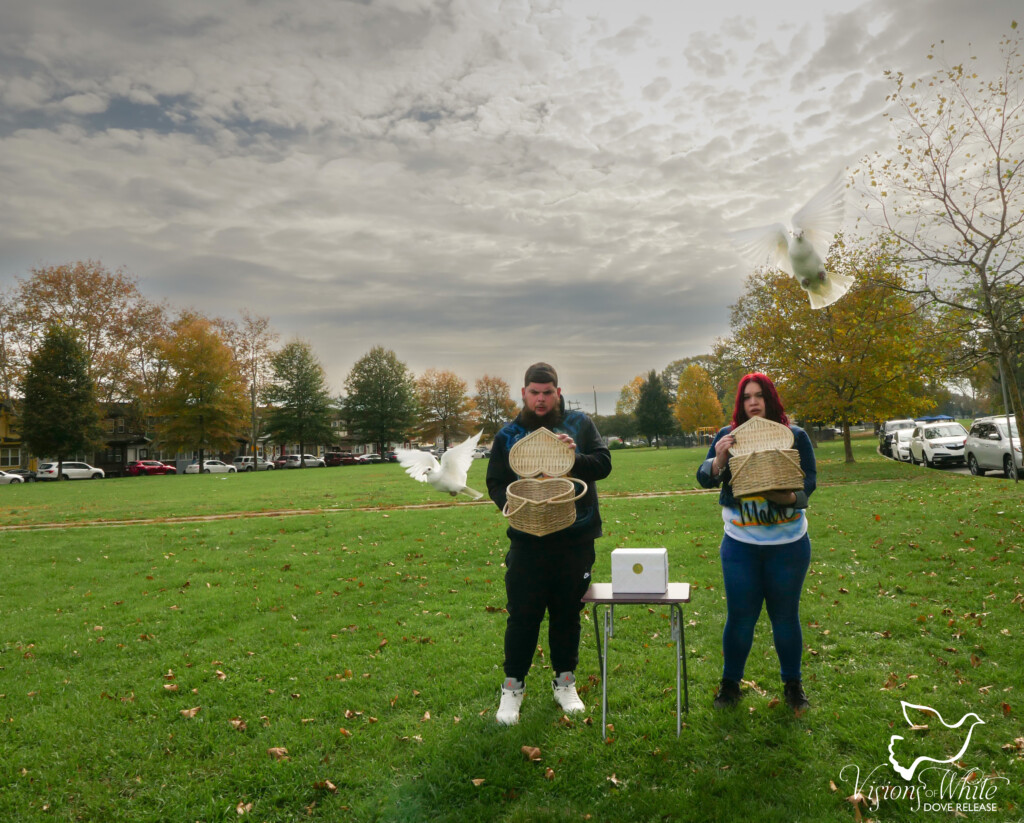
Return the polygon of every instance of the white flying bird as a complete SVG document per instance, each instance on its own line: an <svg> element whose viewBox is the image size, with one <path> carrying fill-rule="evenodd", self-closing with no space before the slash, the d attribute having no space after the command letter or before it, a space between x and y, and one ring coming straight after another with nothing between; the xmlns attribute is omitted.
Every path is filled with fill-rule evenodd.
<svg viewBox="0 0 1024 823"><path fill-rule="evenodd" d="M483 431L442 453L441 462L425 451L397 449L396 453L398 461L406 470L407 474L414 479L428 483L439 491L447 492L454 497L463 492L475 500L481 498L482 494L466 485L468 470L472 463L474 450L477 446Z"/></svg>
<svg viewBox="0 0 1024 823"><path fill-rule="evenodd" d="M731 233L732 242L737 251L751 264L759 266L767 262L796 278L801 287L807 292L812 309L823 308L837 301L847 292L854 282L853 277L825 271L824 260L832 241L842 224L844 207L844 185L842 176L837 176L793 216L791 233L780 223Z"/></svg>

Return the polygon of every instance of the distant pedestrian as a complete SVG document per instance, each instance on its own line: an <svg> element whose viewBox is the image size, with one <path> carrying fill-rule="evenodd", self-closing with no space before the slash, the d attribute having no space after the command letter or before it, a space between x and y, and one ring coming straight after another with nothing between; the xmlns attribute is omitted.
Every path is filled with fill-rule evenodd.
<svg viewBox="0 0 1024 823"><path fill-rule="evenodd" d="M721 487L720 500L725 531L720 550L728 613L723 634L723 675L713 704L717 708L735 707L741 699L740 685L762 607L767 605L787 705L799 714L810 707L803 688L801 675L802 633L799 612L800 596L810 561L811 547L807 532L806 506L816 486L816 463L812 444L803 429L790 424L774 384L764 373L745 374L738 386L731 424L718 431L696 476L702 488ZM737 499L732 492L728 450L737 442L731 432L752 417L761 417L788 426L793 433L801 468L805 474L802 491L770 491Z"/></svg>

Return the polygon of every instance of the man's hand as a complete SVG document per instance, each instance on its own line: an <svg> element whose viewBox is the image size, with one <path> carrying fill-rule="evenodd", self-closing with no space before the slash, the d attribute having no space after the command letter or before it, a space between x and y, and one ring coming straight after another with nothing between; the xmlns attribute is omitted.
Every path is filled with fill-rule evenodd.
<svg viewBox="0 0 1024 823"><path fill-rule="evenodd" d="M568 434L564 433L557 433L556 436L558 439L574 450L575 450L576 446L574 439Z"/></svg>

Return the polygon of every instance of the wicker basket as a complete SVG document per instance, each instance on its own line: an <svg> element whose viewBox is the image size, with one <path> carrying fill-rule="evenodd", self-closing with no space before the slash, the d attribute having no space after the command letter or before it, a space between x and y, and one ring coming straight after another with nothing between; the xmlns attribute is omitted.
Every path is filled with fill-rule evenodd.
<svg viewBox="0 0 1024 823"><path fill-rule="evenodd" d="M520 531L539 537L567 528L575 522L576 516L575 502L587 493L587 485L583 481L566 478L554 478L538 479L528 478L515 481L507 487L507 500L503 512L512 527ZM582 488L576 493L577 483Z"/></svg>
<svg viewBox="0 0 1024 823"><path fill-rule="evenodd" d="M520 478L508 486L506 503L503 512L512 528L539 537L567 528L575 522L576 516L575 504L588 490L585 482L564 477L575 463L575 451L548 429L541 427L514 444L509 454L509 465ZM577 485L583 487L577 494Z"/></svg>
<svg viewBox="0 0 1024 823"><path fill-rule="evenodd" d="M520 440L513 446L509 454L509 465L519 478L528 478L543 475L550 477L560 477L566 475L575 463L575 451L548 429L541 427Z"/></svg>
<svg viewBox="0 0 1024 823"><path fill-rule="evenodd" d="M737 443L730 449L731 458L729 462L733 494L738 497L748 496L772 490L798 490L803 488L804 473L800 466L799 452L791 448L795 439L789 427L755 416L731 432Z"/></svg>

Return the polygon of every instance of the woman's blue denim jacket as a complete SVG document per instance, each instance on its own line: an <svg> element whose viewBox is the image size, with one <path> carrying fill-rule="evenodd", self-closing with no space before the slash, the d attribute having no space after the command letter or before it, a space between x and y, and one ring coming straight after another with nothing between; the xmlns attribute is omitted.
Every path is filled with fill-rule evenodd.
<svg viewBox="0 0 1024 823"><path fill-rule="evenodd" d="M796 491L796 502L788 508L807 508L808 499L816 487L816 462L813 447L809 437L803 429L794 425L789 426L794 435L794 445L799 453L800 466L805 474L803 491ZM721 487L719 502L721 506L734 507L736 499L732 492L730 471L728 465L718 477L712 479L712 465L715 455L715 446L720 439L731 432L733 426L729 425L719 430L709 448L706 460L701 464L697 471L697 481L704 488Z"/></svg>

